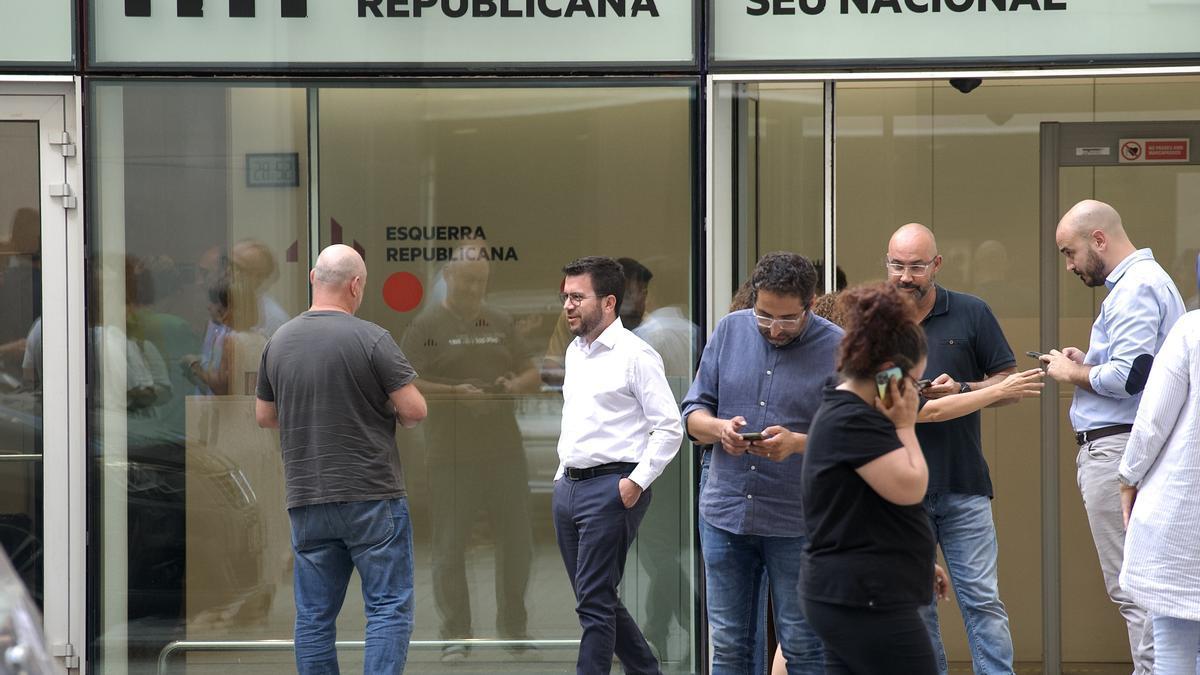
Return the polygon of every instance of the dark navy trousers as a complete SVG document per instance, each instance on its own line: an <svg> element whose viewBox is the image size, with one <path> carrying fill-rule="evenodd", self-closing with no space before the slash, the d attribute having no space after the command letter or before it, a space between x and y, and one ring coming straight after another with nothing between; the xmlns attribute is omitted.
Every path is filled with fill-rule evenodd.
<svg viewBox="0 0 1200 675"><path fill-rule="evenodd" d="M650 503L651 491L647 489L632 509L626 509L621 500L618 487L622 474L611 474L583 480L560 478L555 484L553 502L554 523L559 547L576 599L576 610L583 630L577 664L577 675L607 675L611 670L612 659L615 653L627 673L639 675L660 675L659 665L641 631L620 600L618 590L624 571L627 553Z"/></svg>

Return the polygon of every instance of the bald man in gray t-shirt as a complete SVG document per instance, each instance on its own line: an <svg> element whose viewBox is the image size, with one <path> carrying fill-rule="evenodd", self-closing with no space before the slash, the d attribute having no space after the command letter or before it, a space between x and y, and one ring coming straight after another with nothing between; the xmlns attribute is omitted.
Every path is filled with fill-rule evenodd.
<svg viewBox="0 0 1200 675"><path fill-rule="evenodd" d="M285 472L287 501L295 560L295 650L299 674L336 672L335 623L353 569L359 570L367 614L364 673L403 673L413 621L413 561L411 532L402 471L395 445L395 424L411 429L427 415L425 401L412 382L417 376L387 330L353 316L361 304L367 271L359 253L341 244L324 249L309 277L314 291L311 309L281 326L264 348L257 387L256 417L260 426L279 429Z"/></svg>

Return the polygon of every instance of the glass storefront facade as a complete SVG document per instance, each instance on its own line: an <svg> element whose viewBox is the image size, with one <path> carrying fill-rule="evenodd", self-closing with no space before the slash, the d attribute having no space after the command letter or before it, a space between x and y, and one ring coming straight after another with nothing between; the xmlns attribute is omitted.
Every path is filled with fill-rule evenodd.
<svg viewBox="0 0 1200 675"><path fill-rule="evenodd" d="M1044 150L1056 124L1176 124L1171 133L1191 133L1200 117L1200 57L1184 53L1191 9L1174 2L1136 10L1130 22L1174 27L1159 46L1131 44L1101 72L1053 70L1089 58L1111 29L1107 10L1090 8L942 12L884 37L869 2L838 3L680 0L548 0L544 2L336 3L272 0L218 3L129 0L0 7L0 43L0 335L0 542L46 615L47 632L64 663L103 673L276 673L291 669L292 565L277 435L254 424L253 389L263 345L282 323L309 307L308 270L321 247L344 242L363 252L370 274L360 316L389 329L424 378L431 416L419 429L397 432L415 535L417 609L410 672L566 672L572 667L580 629L550 519L566 333L557 296L563 263L597 253L633 261L650 281L630 283L623 320L660 352L677 399L686 392L706 336L760 254L795 250L829 269L829 288L881 279L886 239L898 225L917 220L935 229L945 263L938 282L989 302L1016 353L1042 348L1044 335L1081 345L1104 296L1066 273L1045 233L1046 202L1059 213L1086 196L1111 202L1123 215L1136 245L1152 248L1190 306L1199 306L1200 128L1189 161L1157 166L1057 166L1049 188ZM1128 672L1120 617L1105 595L1074 478L1075 446L1065 419L1070 391L982 413L984 449L995 485L1001 592L1011 618L1019 672ZM708 673L694 447L687 442L662 478L626 568L622 597L671 673ZM1039 38L963 38L1005 19L1032 37L1072 24L1101 27L1042 57ZM361 668L362 599L352 585L338 625L343 668ZM470 307L492 330L488 349L472 349L444 321L446 307ZM941 624L951 662L969 670L970 656L956 605L942 607ZM979 75L983 83L966 95L946 81ZM522 383L507 393L494 387L500 377ZM1052 69L1004 72L1025 62Z"/></svg>
<svg viewBox="0 0 1200 675"><path fill-rule="evenodd" d="M308 271L313 248L342 242L361 248L368 265L368 292L358 315L388 329L431 385L472 385L470 394L429 387L429 423L398 435L416 537L416 631L411 662L427 668L469 644L471 664L513 672L534 666L559 671L574 661L574 602L554 540L549 507L561 413L562 359L566 344L557 295L561 265L578 256L597 253L636 260L653 274L644 294L625 308L625 324L634 328L672 325L659 342L676 396L689 385L696 354L690 245L696 225L692 139L697 89L685 81L560 87L534 82L464 87L146 82L101 82L93 85L94 230L90 245L93 472L102 489L93 495L97 556L97 663L104 673L149 668L170 642L290 640L293 615L289 534L277 437L253 422L253 389L263 346L275 329L308 306ZM656 497L628 564L624 598L673 673L695 671L692 475L687 449L655 486ZM474 305L495 325L497 349L483 352L464 346L447 323L446 308ZM349 591L338 639L363 639L361 599ZM197 673L229 668L227 657L187 654L184 646L176 662ZM297 173L263 186L256 162L265 154ZM279 668L277 654L240 654L239 662ZM517 395L494 390L500 376L525 383ZM503 649L496 640L532 639L537 649Z"/></svg>

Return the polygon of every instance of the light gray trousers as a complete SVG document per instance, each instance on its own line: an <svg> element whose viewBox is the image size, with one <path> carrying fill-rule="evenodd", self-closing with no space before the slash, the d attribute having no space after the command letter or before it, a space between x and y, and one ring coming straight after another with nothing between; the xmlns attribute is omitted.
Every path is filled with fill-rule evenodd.
<svg viewBox="0 0 1200 675"><path fill-rule="evenodd" d="M1109 597L1118 607L1126 623L1135 675L1150 675L1153 671L1153 629L1148 613L1137 605L1119 586L1119 577L1123 560L1125 530L1120 500L1120 487L1117 479L1119 466L1130 434L1124 433L1095 440L1081 446L1077 459L1077 481L1080 489Z"/></svg>

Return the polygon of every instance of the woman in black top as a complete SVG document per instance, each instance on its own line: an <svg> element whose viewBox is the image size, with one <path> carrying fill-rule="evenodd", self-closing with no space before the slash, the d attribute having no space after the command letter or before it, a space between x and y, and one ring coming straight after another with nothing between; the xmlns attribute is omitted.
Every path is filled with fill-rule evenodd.
<svg viewBox="0 0 1200 675"><path fill-rule="evenodd" d="M911 301L888 283L847 289L842 300L847 313L846 333L839 356L839 370L846 381L825 391L824 402L811 423L802 475L804 510L809 539L802 567L801 590L809 623L824 641L827 673L900 673L914 675L937 672L932 645L917 608L929 604L935 585L935 541L922 506L929 474L914 429L918 409L917 381L925 365L926 344ZM899 365L902 376L888 381L881 399L875 374ZM944 581L939 578L939 593L944 592Z"/></svg>

